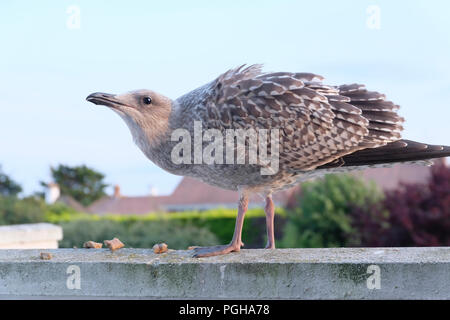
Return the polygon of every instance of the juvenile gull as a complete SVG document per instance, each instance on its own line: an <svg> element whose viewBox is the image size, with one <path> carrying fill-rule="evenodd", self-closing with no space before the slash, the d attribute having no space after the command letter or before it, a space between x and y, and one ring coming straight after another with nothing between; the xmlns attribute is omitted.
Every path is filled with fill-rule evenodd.
<svg viewBox="0 0 450 320"><path fill-rule="evenodd" d="M135 142L147 157L161 168L173 174L194 177L214 186L239 191L238 212L232 241L228 245L195 248L195 256L202 257L218 255L240 251L242 227L250 193L258 193L264 197L268 240L266 248L274 250L274 206L271 194L315 176L404 162L424 162L428 159L450 156L450 147L430 145L401 139L402 124L405 120L397 114L399 106L387 100L383 94L367 90L364 85L356 84L333 86L324 84L321 76L309 73L295 73L287 72L263 73L259 64L246 67L242 66L226 72L213 81L174 100L149 90L139 90L117 95L96 92L88 96L87 100L95 104L107 106L117 113L127 124ZM218 161L211 163L198 163L173 161L172 151L179 141L173 141L172 134L178 129L182 129L194 137L195 126L199 124L203 130L214 129L225 136L230 129L272 130L279 132L279 147L277 151L278 167L272 174L262 174L261 169L272 169L267 162L237 164ZM269 156L274 154L270 140L266 151ZM203 141L201 147L205 148L210 142ZM246 160L249 153L244 149Z"/></svg>

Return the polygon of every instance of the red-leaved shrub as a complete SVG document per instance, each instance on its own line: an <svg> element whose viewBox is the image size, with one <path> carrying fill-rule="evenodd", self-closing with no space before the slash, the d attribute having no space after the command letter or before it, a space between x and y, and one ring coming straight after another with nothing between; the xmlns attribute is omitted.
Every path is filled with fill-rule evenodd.
<svg viewBox="0 0 450 320"><path fill-rule="evenodd" d="M440 163L432 167L429 181L424 184L404 184L396 190L386 191L385 198L382 203L370 205L365 208L354 207L351 212L352 221L357 233L354 241L355 245L367 246L371 247L380 246L450 246L450 167Z"/></svg>

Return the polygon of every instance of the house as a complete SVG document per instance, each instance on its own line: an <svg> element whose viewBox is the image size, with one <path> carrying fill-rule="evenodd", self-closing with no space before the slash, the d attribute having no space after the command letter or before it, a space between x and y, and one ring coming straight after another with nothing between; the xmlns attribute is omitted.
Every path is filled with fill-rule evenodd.
<svg viewBox="0 0 450 320"><path fill-rule="evenodd" d="M103 214L145 214L157 211L165 211L163 203L164 204L170 196L157 196L153 195L143 196L123 196L120 191L120 188L117 184L114 188L114 194L111 196L105 196L91 204L87 209L88 213Z"/></svg>
<svg viewBox="0 0 450 320"><path fill-rule="evenodd" d="M121 195L119 186L115 186L114 195L103 197L92 204L87 208L88 212L98 214L146 214L150 212L161 211L167 212L195 210L206 210L219 207L226 208L236 208L238 197L238 193L233 191L220 189L209 185L189 177L184 177L170 196L157 196L151 195L147 196L133 197L125 196ZM283 206L296 188L293 188L274 195L274 201L276 206ZM249 208L258 207L262 204L263 199L257 195L253 195L250 200Z"/></svg>
<svg viewBox="0 0 450 320"><path fill-rule="evenodd" d="M70 196L66 195L61 195L60 188L58 184L54 183L48 183L47 186L47 190L45 194L45 200L47 204L51 204L60 203L72 208L78 212L82 212L86 211L86 208L80 203Z"/></svg>

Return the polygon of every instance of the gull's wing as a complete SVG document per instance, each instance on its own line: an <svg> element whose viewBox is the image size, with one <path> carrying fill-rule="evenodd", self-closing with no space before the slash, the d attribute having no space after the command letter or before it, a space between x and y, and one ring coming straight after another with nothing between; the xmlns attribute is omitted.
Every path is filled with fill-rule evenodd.
<svg viewBox="0 0 450 320"><path fill-rule="evenodd" d="M293 171L310 170L362 149L378 147L399 139L403 118L399 117L395 111L399 108L391 102L385 100L385 96L376 92L367 91L364 86L355 84L336 87L324 85L321 76L308 73L292 73L286 72L262 73L259 65L245 68L241 67L227 71L213 82L212 89L204 101L206 109L204 121L208 128L225 129L279 129L280 137L280 165Z"/></svg>

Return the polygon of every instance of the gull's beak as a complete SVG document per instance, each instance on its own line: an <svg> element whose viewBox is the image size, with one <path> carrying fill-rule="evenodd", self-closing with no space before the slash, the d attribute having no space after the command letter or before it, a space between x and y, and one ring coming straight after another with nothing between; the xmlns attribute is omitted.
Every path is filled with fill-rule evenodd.
<svg viewBox="0 0 450 320"><path fill-rule="evenodd" d="M86 100L93 103L97 105L102 105L110 107L116 107L119 105L123 105L123 103L122 103L118 100L116 95L112 94L98 92L94 93L93 93L88 96L87 96Z"/></svg>

